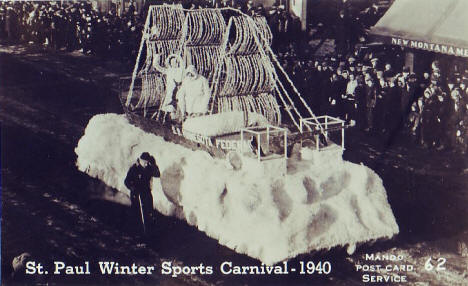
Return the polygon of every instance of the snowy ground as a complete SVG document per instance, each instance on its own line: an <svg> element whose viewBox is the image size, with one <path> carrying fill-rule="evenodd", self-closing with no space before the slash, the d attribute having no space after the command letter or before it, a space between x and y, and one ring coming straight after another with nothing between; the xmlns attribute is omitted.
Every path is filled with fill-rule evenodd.
<svg viewBox="0 0 468 286"><path fill-rule="evenodd" d="M128 169L142 152L148 151L155 157L162 173L161 180L153 180L154 205L159 212L181 218L235 251L258 259L267 264L271 264L311 251L349 245L353 248L356 244L381 238L389 238L398 233L398 226L392 213L382 181L372 170L364 166L347 162L336 156L331 159L325 151L313 160L288 159L288 172L284 176L279 169L265 168L264 164L243 155L241 170L234 170L225 160L212 158L205 151L194 151L169 142L155 135L146 133L129 123L123 115L107 114L94 116L91 120L75 151L78 156L77 165L80 170L100 179L113 188L128 194L123 182Z"/></svg>

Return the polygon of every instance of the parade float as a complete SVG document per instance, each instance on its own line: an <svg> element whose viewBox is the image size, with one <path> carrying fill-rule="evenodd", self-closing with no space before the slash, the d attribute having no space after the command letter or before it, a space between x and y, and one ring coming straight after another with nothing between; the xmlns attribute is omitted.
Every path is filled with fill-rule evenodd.
<svg viewBox="0 0 468 286"><path fill-rule="evenodd" d="M378 175L365 166L343 161L345 122L337 118L325 115L316 117L279 63L271 48L272 34L264 18L248 16L233 8L187 10L177 5L150 5L144 28L140 48L132 76L121 80L124 89L120 96L125 114L107 114L97 115L91 119L76 149L78 168L124 194L130 193L123 183L128 169L142 152L149 152L154 156L161 171L161 178L152 182L155 209L165 215L177 216L233 250L254 257L267 264L273 264L305 253L340 246L348 246L348 252L353 252L357 244L388 238L398 233L398 226L388 203L386 192ZM193 69L210 91L200 93L191 85L181 97L184 82L178 90L168 79L172 75L167 71L170 66L173 73ZM188 112L179 113L180 108Z"/></svg>

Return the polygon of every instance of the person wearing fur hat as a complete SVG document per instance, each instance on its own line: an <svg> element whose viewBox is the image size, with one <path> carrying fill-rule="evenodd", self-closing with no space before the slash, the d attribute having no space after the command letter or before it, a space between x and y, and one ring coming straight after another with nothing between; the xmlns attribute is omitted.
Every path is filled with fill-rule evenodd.
<svg viewBox="0 0 468 286"><path fill-rule="evenodd" d="M182 121L184 120L186 115L190 117L191 116L197 116L203 115L208 112L208 106L211 95L208 80L203 76L199 74L194 66L191 65L187 67L186 77L183 80L181 87L177 95L177 100L178 104L177 107L179 115L179 120Z"/></svg>
<svg viewBox="0 0 468 286"><path fill-rule="evenodd" d="M160 65L161 55L156 55L153 60L152 68L160 72L166 76L166 93L164 98L161 104L162 104L161 110L165 112L169 113L175 116L175 112L176 108L173 102L181 85L183 79L185 75L185 66L183 61L180 55L176 54L172 54L167 57L164 67Z"/></svg>

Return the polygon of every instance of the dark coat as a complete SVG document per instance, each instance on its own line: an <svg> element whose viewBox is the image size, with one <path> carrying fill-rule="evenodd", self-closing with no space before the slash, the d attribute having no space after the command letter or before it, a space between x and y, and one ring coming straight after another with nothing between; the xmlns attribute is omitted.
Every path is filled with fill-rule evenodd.
<svg viewBox="0 0 468 286"><path fill-rule="evenodd" d="M456 126L460 124L461 121L463 121L465 114L464 114L466 109L465 105L463 101L462 94L459 88L457 88L452 91L452 95L454 95L448 98L447 110L447 114L449 118L450 126L451 127L456 129L457 127Z"/></svg>
<svg viewBox="0 0 468 286"><path fill-rule="evenodd" d="M366 85L365 89L366 101L366 107L369 108L375 108L377 100L378 92L378 90L376 86L375 85L370 87Z"/></svg>
<svg viewBox="0 0 468 286"><path fill-rule="evenodd" d="M152 177L159 177L160 173L159 169L156 164L150 164L145 168L135 162L129 170L126 177L124 182L128 189L129 189L136 194L147 192L151 192L151 188L150 183Z"/></svg>

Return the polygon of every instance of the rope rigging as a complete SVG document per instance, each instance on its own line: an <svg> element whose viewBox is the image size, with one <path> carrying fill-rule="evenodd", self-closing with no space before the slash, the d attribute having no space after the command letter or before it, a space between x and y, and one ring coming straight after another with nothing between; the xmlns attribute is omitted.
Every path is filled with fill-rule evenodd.
<svg viewBox="0 0 468 286"><path fill-rule="evenodd" d="M280 81L277 71L281 72L295 94L323 131L321 125L280 64L270 47L273 36L264 17L250 17L233 8L211 8L192 10L183 9L181 5L158 5L150 7L143 31L143 35L129 91L127 95L126 106L132 108L145 108L162 103L166 84L165 76L153 68L153 61L157 56L162 63L171 55L176 54L182 57L184 67L194 65L198 73L208 80L211 92L209 113L218 113L232 111L254 112L264 115L271 124L277 125L281 124L281 112L278 97L295 126L299 128L298 119L303 118L284 84ZM134 94L139 100L132 101L136 78L141 78L141 92Z"/></svg>

